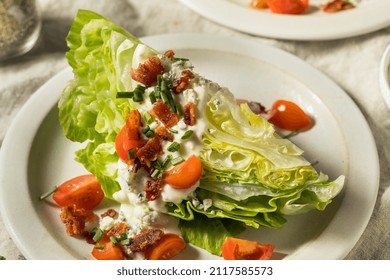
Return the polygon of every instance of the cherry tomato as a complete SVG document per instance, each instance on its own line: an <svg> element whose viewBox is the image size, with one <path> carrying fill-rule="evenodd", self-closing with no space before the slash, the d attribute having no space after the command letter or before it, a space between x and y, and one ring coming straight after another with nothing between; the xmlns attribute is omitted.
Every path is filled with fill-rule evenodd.
<svg viewBox="0 0 390 280"><path fill-rule="evenodd" d="M130 139L127 135L127 129L125 125L120 131L117 136L116 138L115 145L117 154L122 161L126 163L130 163L134 161L129 159L129 150L134 149L134 153L136 153L137 149L143 145L145 141L142 139Z"/></svg>
<svg viewBox="0 0 390 280"><path fill-rule="evenodd" d="M88 174L86 175L82 175L71 179L61 184L56 190L53 194L53 199L60 207L67 206L76 205L77 208L83 208L87 210L91 210L100 204L104 197L104 194L100 185L96 177L92 174Z"/></svg>
<svg viewBox="0 0 390 280"><path fill-rule="evenodd" d="M268 8L267 1L265 0L251 0L249 4L250 7L254 9L264 9Z"/></svg>
<svg viewBox="0 0 390 280"><path fill-rule="evenodd" d="M229 237L224 240L222 247L222 255L225 260L266 260L271 258L274 248L274 244L261 244L257 242L241 239Z"/></svg>
<svg viewBox="0 0 390 280"><path fill-rule="evenodd" d="M188 159L169 170L165 174L164 181L168 184L177 189L184 189L188 188L192 186L199 180L201 176L203 171L203 167L201 162L199 158L195 155L191 155Z"/></svg>
<svg viewBox="0 0 390 280"><path fill-rule="evenodd" d="M166 233L168 234L164 234L160 240L145 251L145 258L149 260L167 260L171 259L177 255L186 248L186 243L180 236L170 233Z"/></svg>
<svg viewBox="0 0 390 280"><path fill-rule="evenodd" d="M300 14L304 13L307 9L309 5L309 0L267 0L268 7L270 8L273 13L284 14Z"/></svg>
<svg viewBox="0 0 390 280"><path fill-rule="evenodd" d="M313 124L312 120L299 106L294 103L290 101L282 100L278 100L274 102L269 113L269 122L282 129L293 131L306 129L310 128Z"/></svg>
<svg viewBox="0 0 390 280"><path fill-rule="evenodd" d="M124 254L120 247L113 244L107 235L104 235L102 239L98 242L97 242L92 251L92 254L95 259L100 260L124 260L125 258Z"/></svg>

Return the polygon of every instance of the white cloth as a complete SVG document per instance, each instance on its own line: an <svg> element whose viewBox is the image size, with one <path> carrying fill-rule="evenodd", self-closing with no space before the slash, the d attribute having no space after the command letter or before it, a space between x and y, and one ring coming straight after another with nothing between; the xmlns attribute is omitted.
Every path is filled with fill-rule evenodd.
<svg viewBox="0 0 390 280"><path fill-rule="evenodd" d="M69 1L65 0L40 0L43 18L43 27L40 40L34 49L26 55L0 65L0 144L8 127L20 108L34 92L52 76L67 66L64 54L67 49L65 41L65 37L76 13L79 8L89 9L106 16L125 28L138 37L167 33L186 32L207 33L246 38L265 44L272 45L287 51L301 58L330 77L350 95L357 104L368 121L375 138L380 159L380 189L372 217L364 233L357 244L349 254L346 259L390 259L390 173L388 168L390 160L390 110L386 105L380 91L378 80L380 59L386 47L390 42L390 27L365 35L352 38L328 41L306 42L278 40L247 35L216 24L200 16L176 0L163 1L159 0L88 0ZM0 255L8 259L23 259L22 255L12 241L0 217Z"/></svg>

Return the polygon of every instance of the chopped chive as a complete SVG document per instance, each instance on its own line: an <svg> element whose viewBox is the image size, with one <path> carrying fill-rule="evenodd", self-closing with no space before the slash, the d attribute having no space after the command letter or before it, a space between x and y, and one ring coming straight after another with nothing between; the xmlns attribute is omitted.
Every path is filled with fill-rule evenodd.
<svg viewBox="0 0 390 280"><path fill-rule="evenodd" d="M114 236L110 236L110 241L115 245L117 245L118 244L120 240L116 237Z"/></svg>
<svg viewBox="0 0 390 280"><path fill-rule="evenodd" d="M171 165L175 165L174 166L179 164L185 160L180 156L178 157L177 157L173 159L172 159L171 163L173 164Z"/></svg>
<svg viewBox="0 0 390 280"><path fill-rule="evenodd" d="M151 124L154 120L154 117L148 112L147 111L144 115L145 120L147 124Z"/></svg>
<svg viewBox="0 0 390 280"><path fill-rule="evenodd" d="M155 179L159 177L162 172L160 169L156 169L152 172L151 177Z"/></svg>
<svg viewBox="0 0 390 280"><path fill-rule="evenodd" d="M135 157L135 152L134 148L132 148L128 150L128 156L130 160L134 159Z"/></svg>
<svg viewBox="0 0 390 280"><path fill-rule="evenodd" d="M169 128L168 131L172 133L177 134L178 132L179 131L171 128Z"/></svg>
<svg viewBox="0 0 390 280"><path fill-rule="evenodd" d="M143 100L143 93L141 92L135 92L134 94L133 101L136 102L142 102Z"/></svg>
<svg viewBox="0 0 390 280"><path fill-rule="evenodd" d="M295 130L293 131L292 131L286 135L281 138L287 139L291 137L295 136L300 133L298 132L300 131Z"/></svg>
<svg viewBox="0 0 390 280"><path fill-rule="evenodd" d="M192 130L188 130L183 134L184 135L180 138L184 140L190 138L193 133L193 131Z"/></svg>
<svg viewBox="0 0 390 280"><path fill-rule="evenodd" d="M168 146L167 150L170 152L175 152L179 150L180 148L180 144L176 142L174 142Z"/></svg>
<svg viewBox="0 0 390 280"><path fill-rule="evenodd" d="M147 124L147 126L143 127L141 130L143 134L146 134L149 130L150 132L150 128Z"/></svg>
<svg viewBox="0 0 390 280"><path fill-rule="evenodd" d="M134 94L134 92L117 92L116 97L117 98L133 98Z"/></svg>
<svg viewBox="0 0 390 280"><path fill-rule="evenodd" d="M38 198L41 200L43 200L51 195L56 191L58 187L56 185L54 188L43 194Z"/></svg>
<svg viewBox="0 0 390 280"><path fill-rule="evenodd" d="M162 90L161 93L161 98L163 102L164 103L169 104L169 100L167 96L167 93L166 92Z"/></svg>
<svg viewBox="0 0 390 280"><path fill-rule="evenodd" d="M161 167L165 169L171 161L172 160L172 156L170 155L168 155L164 160L161 165L163 166Z"/></svg>
<svg viewBox="0 0 390 280"><path fill-rule="evenodd" d="M156 102L156 98L155 91L154 91L150 93L149 96L149 97L151 104L154 104Z"/></svg>
<svg viewBox="0 0 390 280"><path fill-rule="evenodd" d="M181 107L180 104L176 104L175 106L175 110L174 110L179 116L183 116L183 112Z"/></svg>
<svg viewBox="0 0 390 280"><path fill-rule="evenodd" d="M120 236L120 240L123 240L128 239L128 235L126 233L122 233Z"/></svg>
<svg viewBox="0 0 390 280"><path fill-rule="evenodd" d="M155 134L156 133L152 130L150 130L146 132L145 135L147 138L152 138Z"/></svg>
<svg viewBox="0 0 390 280"><path fill-rule="evenodd" d="M131 239L130 238L126 238L126 239L121 240L121 245L122 245L126 246L131 244Z"/></svg>
<svg viewBox="0 0 390 280"><path fill-rule="evenodd" d="M94 239L92 240L96 242L100 241L103 236L103 232L100 228L98 229L97 229L92 239Z"/></svg>
<svg viewBox="0 0 390 280"><path fill-rule="evenodd" d="M103 245L97 245L93 247L96 249L103 249L106 247Z"/></svg>
<svg viewBox="0 0 390 280"><path fill-rule="evenodd" d="M189 61L189 59L185 58L176 57L172 57L172 61L174 62L179 61Z"/></svg>

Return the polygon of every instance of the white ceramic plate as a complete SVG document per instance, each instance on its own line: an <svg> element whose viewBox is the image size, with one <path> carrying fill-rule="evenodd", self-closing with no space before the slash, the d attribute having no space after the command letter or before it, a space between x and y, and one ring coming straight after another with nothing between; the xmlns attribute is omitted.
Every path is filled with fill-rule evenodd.
<svg viewBox="0 0 390 280"><path fill-rule="evenodd" d="M205 17L217 23L236 30L255 35L281 39L304 40L324 40L344 38L360 35L374 31L390 25L390 19L389 15L390 7L390 1L380 0L362 0L356 8L345 11L332 14L325 13L318 9L319 5L329 0L310 0L310 6L305 14L301 15L288 15L274 14L267 10L255 10L250 8L248 4L250 0L182 0L180 1L186 5L194 11Z"/></svg>
<svg viewBox="0 0 390 280"><path fill-rule="evenodd" d="M245 231L242 238L252 238L265 243L274 243L277 251L287 255L286 259L343 259L360 237L370 218L377 197L379 172L376 147L366 120L346 93L324 75L298 58L281 50L244 40L202 35L177 34L144 38L146 43L162 51L173 49L178 56L191 58L197 72L231 89L237 97L260 101L267 106L277 99L282 98L294 101L315 118L316 124L312 129L292 139L305 150L307 159L317 163L317 169L327 173L332 180L343 173L347 178L344 192L323 212L315 211L302 215L289 217L286 226L279 230L262 229ZM84 169L73 160L73 152L81 146L68 141L63 135L57 119L57 103L63 87L72 76L70 69L65 69L50 80L36 92L20 111L10 127L4 140L0 160L0 205L5 223L12 237L27 259L90 259L91 246L84 241L68 237L59 218L59 209L53 204L39 201L38 197L52 187L70 178L85 173ZM215 257L193 247L180 257L187 259L209 259Z"/></svg>
<svg viewBox="0 0 390 280"><path fill-rule="evenodd" d="M382 56L380 64L379 81L380 79L380 88L382 92L384 98L389 108L390 108L390 43L386 48L383 55Z"/></svg>

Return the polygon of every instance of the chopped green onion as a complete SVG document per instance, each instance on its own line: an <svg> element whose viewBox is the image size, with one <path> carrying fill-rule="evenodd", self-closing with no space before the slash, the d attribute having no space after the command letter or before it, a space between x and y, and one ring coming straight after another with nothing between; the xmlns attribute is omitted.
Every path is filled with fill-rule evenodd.
<svg viewBox="0 0 390 280"><path fill-rule="evenodd" d="M152 138L155 134L156 133L152 130L150 130L146 132L145 135L147 138Z"/></svg>
<svg viewBox="0 0 390 280"><path fill-rule="evenodd" d="M126 246L131 244L132 240L130 238L126 238L126 239L121 240L121 245Z"/></svg>
<svg viewBox="0 0 390 280"><path fill-rule="evenodd" d="M159 160L156 160L151 163L151 164L154 169L162 169L162 168L161 164Z"/></svg>
<svg viewBox="0 0 390 280"><path fill-rule="evenodd" d="M175 57L172 57L172 61L174 62L179 61L189 61L189 59L185 58L181 58L177 57L179 58Z"/></svg>
<svg viewBox="0 0 390 280"><path fill-rule="evenodd" d="M95 233L92 239L94 239L92 240L96 242L100 241L103 236L104 233L103 232L100 228L98 228Z"/></svg>
<svg viewBox="0 0 390 280"><path fill-rule="evenodd" d="M135 152L134 148L132 148L128 150L128 156L130 160L134 159L135 157Z"/></svg>
<svg viewBox="0 0 390 280"><path fill-rule="evenodd" d="M6 260L6 258L4 256L0 256L0 260Z"/></svg>
<svg viewBox="0 0 390 280"><path fill-rule="evenodd" d="M291 137L295 136L300 133L298 132L300 131L295 130L293 131L292 131L286 135L281 138L287 139Z"/></svg>
<svg viewBox="0 0 390 280"><path fill-rule="evenodd" d="M122 233L120 236L120 240L123 240L128 239L128 235L126 233Z"/></svg>
<svg viewBox="0 0 390 280"><path fill-rule="evenodd" d="M184 135L180 138L184 140L190 138L193 133L193 131L192 130L188 130L183 134Z"/></svg>
<svg viewBox="0 0 390 280"><path fill-rule="evenodd" d="M151 177L155 179L159 177L162 173L163 172L159 169L156 169L152 172Z"/></svg>
<svg viewBox="0 0 390 280"><path fill-rule="evenodd" d="M154 104L156 102L156 98L155 91L154 91L150 93L149 96L149 97L151 104Z"/></svg>
<svg viewBox="0 0 390 280"><path fill-rule="evenodd" d="M120 240L116 237L114 236L110 236L110 241L115 245L117 245L118 244Z"/></svg>
<svg viewBox="0 0 390 280"><path fill-rule="evenodd" d="M174 129L170 128L168 130L172 133L177 134L178 132L179 131Z"/></svg>
<svg viewBox="0 0 390 280"><path fill-rule="evenodd" d="M181 104L175 104L175 110L174 110L180 117L183 116L183 111L180 105Z"/></svg>
<svg viewBox="0 0 390 280"><path fill-rule="evenodd" d="M175 165L174 166L179 164L185 160L180 156L178 157L177 157L173 159L172 159L171 163L173 164L171 165Z"/></svg>
<svg viewBox="0 0 390 280"><path fill-rule="evenodd" d="M147 124L150 124L155 120L153 116L148 112L147 111L144 115L145 120Z"/></svg>
<svg viewBox="0 0 390 280"><path fill-rule="evenodd" d="M168 146L167 150L170 152L175 152L179 150L180 148L180 144L176 142L174 142Z"/></svg>
<svg viewBox="0 0 390 280"><path fill-rule="evenodd" d="M51 195L56 191L58 187L56 185L54 188L43 194L38 198L41 200L43 200Z"/></svg>
<svg viewBox="0 0 390 280"><path fill-rule="evenodd" d="M148 126L143 127L141 130L143 134L147 133L150 129L151 128L147 125Z"/></svg>
<svg viewBox="0 0 390 280"><path fill-rule="evenodd" d="M117 92L116 97L117 98L133 98L134 94L134 92Z"/></svg>
<svg viewBox="0 0 390 280"><path fill-rule="evenodd" d="M171 162L172 158L171 154L170 156L169 154L164 160L161 165L161 167L165 169L169 164Z"/></svg>
<svg viewBox="0 0 390 280"><path fill-rule="evenodd" d="M133 101L136 102L142 102L143 100L143 93L141 92L135 92L134 94Z"/></svg>
<svg viewBox="0 0 390 280"><path fill-rule="evenodd" d="M106 247L103 245L97 245L93 247L96 249L103 249Z"/></svg>

